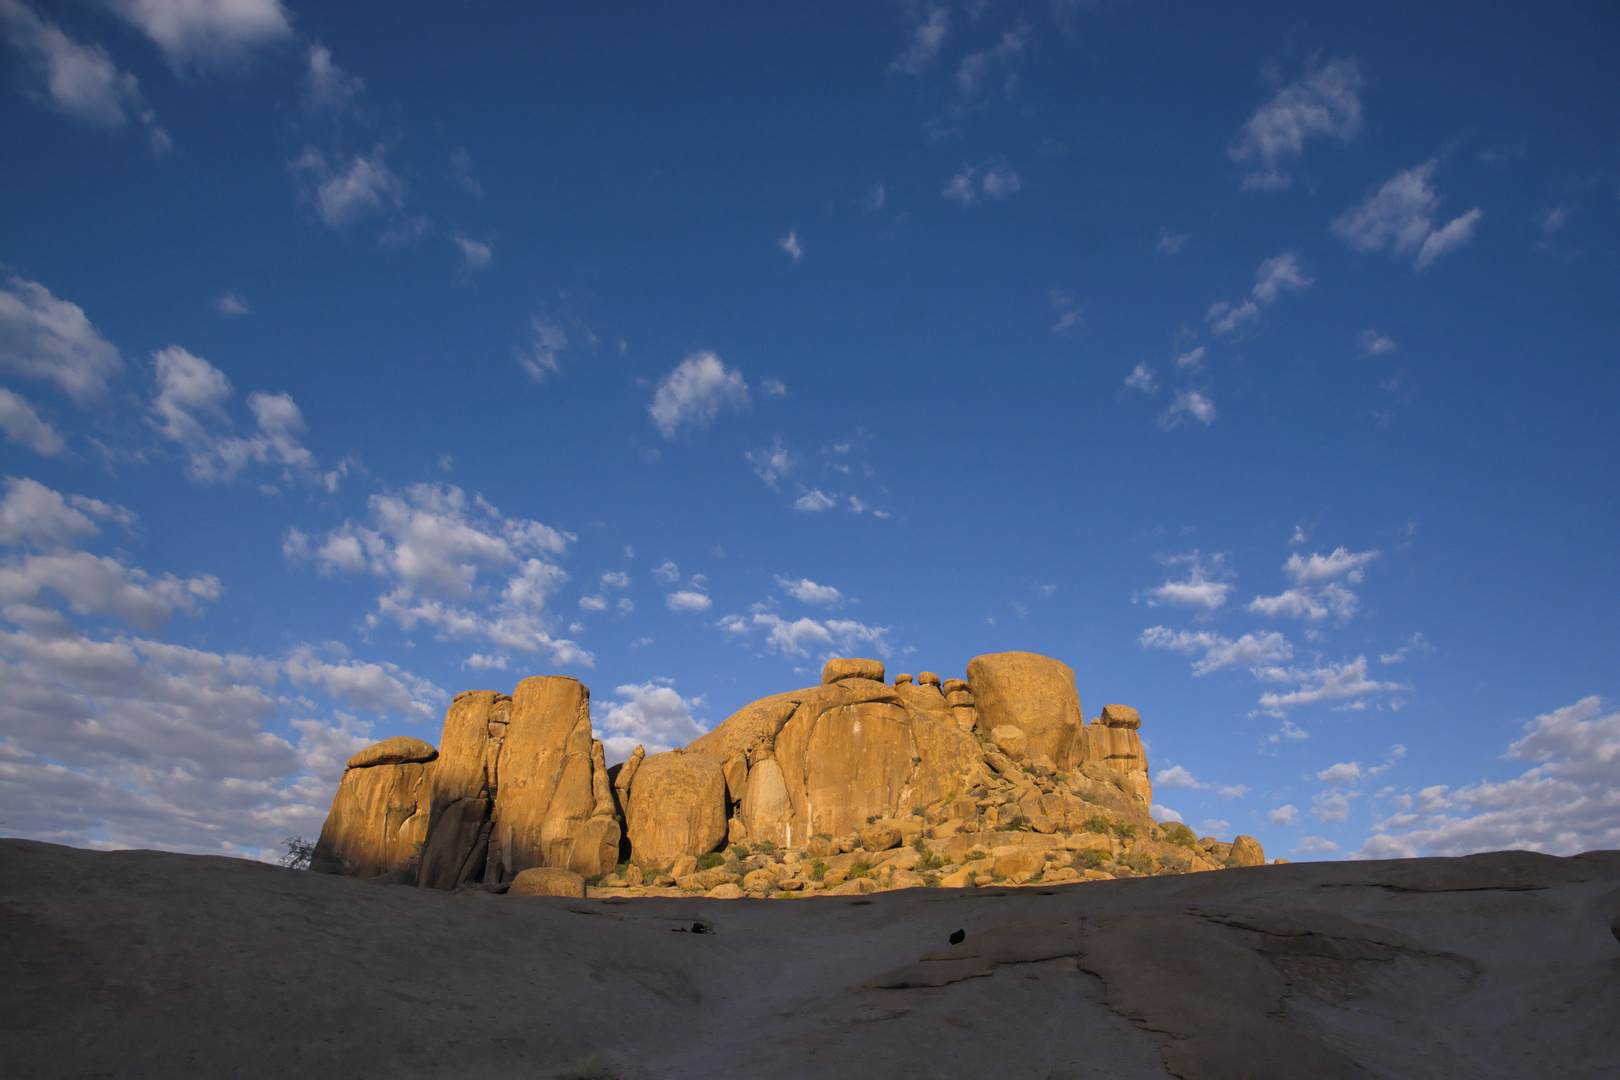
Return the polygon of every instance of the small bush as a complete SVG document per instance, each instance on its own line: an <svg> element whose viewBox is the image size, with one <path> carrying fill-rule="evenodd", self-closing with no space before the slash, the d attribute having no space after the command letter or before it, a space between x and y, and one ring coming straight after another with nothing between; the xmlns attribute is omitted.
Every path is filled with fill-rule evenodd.
<svg viewBox="0 0 1620 1080"><path fill-rule="evenodd" d="M925 886L932 888L938 887L940 878L939 874L934 872L923 872L922 876Z"/></svg>
<svg viewBox="0 0 1620 1080"><path fill-rule="evenodd" d="M827 864L823 861L818 859L812 863L809 876L811 880L818 881L823 880L828 870Z"/></svg>
<svg viewBox="0 0 1620 1080"><path fill-rule="evenodd" d="M1171 873L1182 874L1188 872L1191 858L1177 854L1167 854L1160 858L1159 863L1161 869Z"/></svg>
<svg viewBox="0 0 1620 1080"><path fill-rule="evenodd" d="M1017 831L1028 831L1030 827L1030 821L1021 814L1016 814L996 827L998 831L1008 832Z"/></svg>
<svg viewBox="0 0 1620 1080"><path fill-rule="evenodd" d="M1191 849L1196 848L1197 838L1191 829L1182 823L1169 823L1162 826L1167 842Z"/></svg>
<svg viewBox="0 0 1620 1080"><path fill-rule="evenodd" d="M939 856L929 849L925 841L919 837L913 844L914 849L918 852L920 857L915 869L921 872L936 870L952 862L950 856Z"/></svg>
<svg viewBox="0 0 1620 1080"><path fill-rule="evenodd" d="M763 840L754 845L754 852L760 854L772 854L777 850L777 846L773 841Z"/></svg>
<svg viewBox="0 0 1620 1080"><path fill-rule="evenodd" d="M1127 867L1134 873L1140 875L1150 875L1154 867L1153 860L1146 856L1123 859L1123 865Z"/></svg>
<svg viewBox="0 0 1620 1080"><path fill-rule="evenodd" d="M718 852L709 852L699 857L697 861L697 870L702 871L721 866L726 862L726 856Z"/></svg>
<svg viewBox="0 0 1620 1080"><path fill-rule="evenodd" d="M1243 865L1238 859L1229 855L1222 860L1223 867L1230 869L1239 868Z"/></svg>
<svg viewBox="0 0 1620 1080"><path fill-rule="evenodd" d="M988 852L970 850L964 856L964 863L972 861L985 859L990 857Z"/></svg>
<svg viewBox="0 0 1620 1080"><path fill-rule="evenodd" d="M603 1055L598 1052L577 1059L563 1066L555 1075L555 1080L616 1080L615 1074L610 1070Z"/></svg>
<svg viewBox="0 0 1620 1080"><path fill-rule="evenodd" d="M1101 851L1093 849L1085 851L1081 855L1080 860L1083 869L1094 870L1101 869L1104 864L1111 862L1110 856Z"/></svg>
<svg viewBox="0 0 1620 1080"><path fill-rule="evenodd" d="M864 860L858 860L851 865L849 872L849 878L872 877L874 873L873 868L869 863Z"/></svg>
<svg viewBox="0 0 1620 1080"><path fill-rule="evenodd" d="M307 841L299 836L288 836L284 841L286 852L279 861L282 866L293 869L305 870L309 868L316 842Z"/></svg>
<svg viewBox="0 0 1620 1080"><path fill-rule="evenodd" d="M923 807L914 807L911 811L911 816L922 818L927 818L928 811Z"/></svg>

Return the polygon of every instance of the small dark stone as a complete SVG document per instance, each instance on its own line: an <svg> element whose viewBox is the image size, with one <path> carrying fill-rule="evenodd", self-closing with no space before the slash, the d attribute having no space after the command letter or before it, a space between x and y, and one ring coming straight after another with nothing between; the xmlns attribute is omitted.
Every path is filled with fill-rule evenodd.
<svg viewBox="0 0 1620 1080"><path fill-rule="evenodd" d="M954 946L961 943L965 938L965 930L959 929L949 936L949 943Z"/></svg>

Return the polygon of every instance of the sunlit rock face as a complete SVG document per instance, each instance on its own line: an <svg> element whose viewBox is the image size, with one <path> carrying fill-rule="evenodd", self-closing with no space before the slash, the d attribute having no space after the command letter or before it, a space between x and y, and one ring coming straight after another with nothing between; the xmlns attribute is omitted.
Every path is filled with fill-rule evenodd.
<svg viewBox="0 0 1620 1080"><path fill-rule="evenodd" d="M350 759L311 859L312 869L369 878L401 870L415 870L428 831L432 776L435 770L437 751L424 741L398 736L362 750Z"/></svg>
<svg viewBox="0 0 1620 1080"><path fill-rule="evenodd" d="M967 679L901 675L889 686L880 660L837 657L826 662L819 685L755 700L686 747L647 756L642 746L611 772L591 726L588 688L571 677L537 677L522 680L511 695L485 690L458 693L447 711L439 749L405 736L382 741L352 757L313 857L314 869L372 877L391 873L435 889L505 886L527 870L564 871L596 887L636 889L668 873L657 888L702 889L869 891L874 880L848 879L835 887L794 875L796 861L893 852L881 887L913 887L943 857L994 860L927 878L956 887L1032 875L1057 882L1096 872L1094 861L1053 852L1106 851L1109 858L1169 872L1218 866L1208 847L1194 852L1153 823L1147 761L1134 708L1109 704L1092 724L1083 724L1072 669L1051 658L1015 651L976 657L967 664ZM740 866L748 856L787 859L768 872L693 874L699 857L729 847L728 860ZM1040 866L1020 864L1004 847L1044 851ZM877 831L894 842L873 849Z"/></svg>
<svg viewBox="0 0 1620 1080"><path fill-rule="evenodd" d="M1152 798L1147 757L1138 732L1141 721L1136 709L1112 703L1104 707L1101 717L1080 729L1080 761L1097 762L1125 775L1135 783L1149 806Z"/></svg>
<svg viewBox="0 0 1620 1080"><path fill-rule="evenodd" d="M1021 651L977 656L967 664L968 682L977 715L978 730L987 734L1001 726L1019 727L1027 741L1027 752L1031 760L1043 754L1057 770L1068 770L1078 763L1082 713L1073 670L1058 660Z"/></svg>

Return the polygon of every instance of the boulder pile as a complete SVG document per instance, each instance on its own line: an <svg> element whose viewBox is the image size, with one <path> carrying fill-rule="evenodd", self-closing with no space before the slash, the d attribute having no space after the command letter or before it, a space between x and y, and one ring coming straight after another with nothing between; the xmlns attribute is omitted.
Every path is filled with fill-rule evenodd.
<svg viewBox="0 0 1620 1080"><path fill-rule="evenodd" d="M448 890L469 887L531 895L705 895L718 898L855 894L887 889L1068 882L1260 865L1265 855L1252 836L1223 842L1150 817L1152 792L1137 710L1113 703L1085 724L1072 669L1049 657L1013 651L973 658L963 680L900 673L889 685L881 661L842 657L827 661L820 685L756 700L687 746L648 756L639 745L627 761L610 769L590 725L588 688L570 677L525 678L509 696L489 691L463 691L448 709L440 748L404 736L385 740L351 757L312 859L312 869Z"/></svg>

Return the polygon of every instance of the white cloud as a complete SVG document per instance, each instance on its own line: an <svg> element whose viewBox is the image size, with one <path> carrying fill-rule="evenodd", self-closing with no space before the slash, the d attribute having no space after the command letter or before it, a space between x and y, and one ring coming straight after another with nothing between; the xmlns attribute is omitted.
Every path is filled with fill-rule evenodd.
<svg viewBox="0 0 1620 1080"><path fill-rule="evenodd" d="M156 631L177 611L197 615L199 600L216 600L221 591L219 580L210 573L182 579L168 573L158 578L109 557L77 551L12 558L0 563L0 604L37 604L46 591L64 598L71 610L82 615L114 615L140 630Z"/></svg>
<svg viewBox="0 0 1620 1080"><path fill-rule="evenodd" d="M1278 633L1269 633L1258 637L1248 633L1235 641L1211 632L1173 632L1161 625L1146 629L1138 639L1143 647L1160 647L1190 655L1204 654L1192 664L1193 675L1203 675L1230 667L1257 667L1276 664L1293 658L1293 647Z"/></svg>
<svg viewBox="0 0 1620 1080"><path fill-rule="evenodd" d="M1381 663L1387 664L1403 662L1407 656L1414 652L1433 652L1433 647L1424 638L1423 633L1419 632L1413 634L1406 643L1390 653L1381 653L1379 659Z"/></svg>
<svg viewBox="0 0 1620 1080"><path fill-rule="evenodd" d="M553 663L592 666L595 658L572 641L555 636L555 620L547 611L547 602L570 577L553 559L564 554L576 537L531 519L508 518L481 497L468 498L458 486L420 483L401 492L371 496L367 523L346 522L312 546L301 533L291 532L283 550L293 562L312 558L323 572L371 574L387 583L369 623L388 618L409 633L420 623L434 628L445 641L481 636L502 649L549 656ZM489 575L506 575L497 595Z"/></svg>
<svg viewBox="0 0 1620 1080"><path fill-rule="evenodd" d="M1158 389L1153 370L1146 362L1138 362L1124 381L1125 388L1138 390L1148 393L1155 393Z"/></svg>
<svg viewBox="0 0 1620 1080"><path fill-rule="evenodd" d="M791 231L778 241L778 247L790 256L791 260L796 263L801 260L803 252L802 247L796 236L796 231Z"/></svg>
<svg viewBox="0 0 1620 1080"><path fill-rule="evenodd" d="M1362 778L1363 770L1359 762L1345 762L1336 764L1316 774L1317 780L1328 784L1337 785L1352 783Z"/></svg>
<svg viewBox="0 0 1620 1080"><path fill-rule="evenodd" d="M785 590L791 597L805 604L832 607L840 606L843 602L843 596L837 588L818 584L806 578L792 579L777 576L776 581L779 587Z"/></svg>
<svg viewBox="0 0 1620 1080"><path fill-rule="evenodd" d="M706 428L724 408L744 412L750 404L747 386L739 371L727 368L713 352L703 351L689 355L658 384L649 412L664 439L673 439L681 428Z"/></svg>
<svg viewBox="0 0 1620 1080"><path fill-rule="evenodd" d="M495 655L489 655L473 652L463 666L477 670L506 670L509 662L505 656Z"/></svg>
<svg viewBox="0 0 1620 1080"><path fill-rule="evenodd" d="M1085 322L1083 310L1075 304L1073 296L1065 290L1052 288L1049 295L1052 306L1058 313L1058 320L1051 328L1053 333L1064 334L1083 328Z"/></svg>
<svg viewBox="0 0 1620 1080"><path fill-rule="evenodd" d="M488 265L492 257L492 245L487 242L475 241L463 233L457 232L450 237L463 254L463 267L467 269L481 268Z"/></svg>
<svg viewBox="0 0 1620 1080"><path fill-rule="evenodd" d="M606 610L607 604L606 598L600 595L586 595L579 599L580 610L598 612Z"/></svg>
<svg viewBox="0 0 1620 1080"><path fill-rule="evenodd" d="M1169 566L1187 566L1187 575L1183 581L1167 580L1160 586L1147 592L1148 606L1155 607L1164 604L1197 608L1212 612L1222 606L1232 589L1232 585L1217 579L1226 573L1225 556L1218 554L1207 557L1197 550L1186 555L1161 558L1161 562Z"/></svg>
<svg viewBox="0 0 1620 1080"><path fill-rule="evenodd" d="M925 17L920 12L913 16L915 23L907 48L891 62L890 70L897 73L914 75L919 74L933 63L937 57L949 26L948 9L944 6L928 7Z"/></svg>
<svg viewBox="0 0 1620 1080"><path fill-rule="evenodd" d="M241 316L250 313L251 309L244 299L237 294L228 290L216 300L215 305L216 311L223 316L232 317Z"/></svg>
<svg viewBox="0 0 1620 1080"><path fill-rule="evenodd" d="M1167 807L1157 804L1153 804L1150 810L1151 816L1160 823L1181 823L1183 819L1180 813Z"/></svg>
<svg viewBox="0 0 1620 1080"><path fill-rule="evenodd" d="M734 637L749 639L755 631L764 633L766 649L786 657L809 657L811 649L821 649L823 657L834 655L852 655L868 645L885 658L893 652L887 638L891 628L870 626L853 620L831 620L819 621L805 617L791 622L769 612L756 612L750 617L729 615L720 620L720 627Z"/></svg>
<svg viewBox="0 0 1620 1080"><path fill-rule="evenodd" d="M666 584L672 584L680 579L680 573L678 567L672 560L666 559L663 563L653 569L652 573L657 580Z"/></svg>
<svg viewBox="0 0 1620 1080"><path fill-rule="evenodd" d="M1343 822L1348 818L1353 800L1359 796L1359 792L1334 790L1320 793L1314 796L1312 814L1325 824Z"/></svg>
<svg viewBox="0 0 1620 1080"><path fill-rule="evenodd" d="M543 382L549 373L556 374L559 369L557 355L568 346L567 334L562 327L545 315L537 314L531 317L529 344L514 349L514 354L520 365L536 382Z"/></svg>
<svg viewBox="0 0 1620 1080"><path fill-rule="evenodd" d="M605 588L628 589L631 583L628 573L621 571L608 572L601 575L601 584Z"/></svg>
<svg viewBox="0 0 1620 1080"><path fill-rule="evenodd" d="M1313 584L1342 577L1355 585L1363 579L1365 567L1379 558L1381 553L1376 549L1352 554L1345 546L1340 546L1326 556L1314 553L1304 560L1296 553L1291 555L1282 568L1298 585Z"/></svg>
<svg viewBox="0 0 1620 1080"><path fill-rule="evenodd" d="M65 447L64 440L49 423L40 417L32 405L26 399L4 388L0 388L0 430L11 441L47 457L58 456Z"/></svg>
<svg viewBox="0 0 1620 1080"><path fill-rule="evenodd" d="M320 43L311 43L308 52L308 67L305 82L304 105L312 111L346 112L354 108L358 97L364 88L364 81L333 63L331 51Z"/></svg>
<svg viewBox="0 0 1620 1080"><path fill-rule="evenodd" d="M986 171L980 185L985 194L999 200L1022 189L1018 175L1010 169L1003 166L993 166Z"/></svg>
<svg viewBox="0 0 1620 1080"><path fill-rule="evenodd" d="M1218 835L1227 833L1231 828L1231 823L1223 819L1205 819L1200 826L1201 831L1206 835Z"/></svg>
<svg viewBox="0 0 1620 1080"><path fill-rule="evenodd" d="M339 477L348 470L346 463L327 473L318 472L314 456L298 439L305 427L299 408L289 395L254 392L245 401L254 418L257 431L249 436L237 436L224 408L234 392L226 375L207 361L175 345L153 354L158 391L150 407L158 432L187 451L187 475L200 482L230 481L249 463L280 465L313 483L335 491Z"/></svg>
<svg viewBox="0 0 1620 1080"><path fill-rule="evenodd" d="M1198 346L1190 351L1177 355L1175 359L1176 371L1189 370L1195 371L1202 367L1202 362L1207 350L1202 346Z"/></svg>
<svg viewBox="0 0 1620 1080"><path fill-rule="evenodd" d="M109 519L129 527L135 516L125 508L76 495L66 499L58 492L28 478L6 477L4 481L6 492L0 503L0 544L9 545L26 544L42 551L77 546L77 537L99 534L99 529L91 518Z"/></svg>
<svg viewBox="0 0 1620 1080"><path fill-rule="evenodd" d="M1370 858L1409 857L1420 855L1454 856L1489 850L1524 849L1564 856L1590 850L1620 848L1620 711L1604 715L1601 700L1593 696L1537 717L1525 726L1525 735L1511 744L1503 757L1536 764L1515 778L1500 782L1484 782L1460 788L1439 784L1396 799L1397 812L1379 821L1358 854Z"/></svg>
<svg viewBox="0 0 1620 1080"><path fill-rule="evenodd" d="M0 291L0 370L8 374L52 383L81 407L106 397L108 380L120 374L124 364L118 350L101 336L76 304L55 298L45 286L13 276Z"/></svg>
<svg viewBox="0 0 1620 1080"><path fill-rule="evenodd" d="M709 596L705 593L693 590L677 590L666 595L666 605L671 611L695 613L707 610L713 605Z"/></svg>
<svg viewBox="0 0 1620 1080"><path fill-rule="evenodd" d="M1168 409L1158 418L1158 425L1167 430L1177 427L1182 421L1183 417L1189 416L1209 426L1217 416L1217 411L1211 399L1201 391L1197 390L1178 391Z"/></svg>
<svg viewBox="0 0 1620 1080"><path fill-rule="evenodd" d="M1173 234L1166 228L1161 228L1159 240L1156 245L1157 249L1171 255L1179 254L1188 238L1187 234Z"/></svg>
<svg viewBox="0 0 1620 1080"><path fill-rule="evenodd" d="M1256 673L1265 681L1297 684L1298 689L1285 693L1267 692L1259 700L1261 710L1280 719L1288 709L1304 705L1359 699L1375 694L1407 689L1402 684L1372 680L1367 677L1367 663L1364 656L1358 656L1355 660L1340 664L1331 663L1312 669L1290 668L1265 668Z"/></svg>
<svg viewBox="0 0 1620 1080"><path fill-rule="evenodd" d="M1294 253L1286 252L1263 261L1257 271L1251 299L1235 305L1226 301L1218 301L1211 305L1206 314L1206 321L1210 323L1212 332L1219 335L1230 334L1259 320L1262 306L1268 306L1277 300L1282 290L1298 292L1308 288L1315 281L1303 272Z"/></svg>
<svg viewBox="0 0 1620 1080"><path fill-rule="evenodd" d="M1331 613L1342 622L1351 618L1359 608L1359 597L1347 585L1358 585L1364 580L1365 568L1382 555L1377 549L1353 553L1341 545L1328 555L1313 552L1308 558L1292 553L1282 568L1296 586L1274 596L1257 596L1248 606L1248 611L1273 617L1303 618L1310 621L1320 621Z"/></svg>
<svg viewBox="0 0 1620 1080"><path fill-rule="evenodd" d="M293 34L287 11L278 0L105 0L111 9L158 44L170 64L178 68L192 65L219 66L235 60L254 48L291 38Z"/></svg>
<svg viewBox="0 0 1620 1080"><path fill-rule="evenodd" d="M831 495L819 489L811 489L794 501L794 506L796 510L811 512L819 512L831 509L838 503L836 494Z"/></svg>
<svg viewBox="0 0 1620 1080"><path fill-rule="evenodd" d="M1309 836L1304 838L1290 851L1294 854L1304 854L1331 853L1339 850L1339 844L1320 836Z"/></svg>
<svg viewBox="0 0 1620 1080"><path fill-rule="evenodd" d="M1289 804L1274 809L1268 812L1267 819L1272 825L1287 826L1293 826L1298 821L1298 810L1296 806Z"/></svg>
<svg viewBox="0 0 1620 1080"><path fill-rule="evenodd" d="M1390 247L1396 256L1416 253L1414 263L1416 269L1423 269L1441 255L1468 242L1482 213L1477 207L1456 218L1438 230L1434 229L1433 218L1442 201L1429 184L1438 162L1432 161L1399 173L1361 204L1346 211L1332 223L1331 229L1355 251L1371 252Z"/></svg>
<svg viewBox="0 0 1620 1080"><path fill-rule="evenodd" d="M1361 130L1362 120L1358 93L1362 80L1355 59L1334 60L1284 87L1248 120L1228 151L1231 161L1253 170L1246 174L1241 185L1246 189L1272 190L1290 185L1292 178L1284 167L1302 154L1306 140L1315 137L1333 137L1347 142Z"/></svg>
<svg viewBox="0 0 1620 1080"><path fill-rule="evenodd" d="M780 436L776 436L771 447L767 448L763 447L746 452L745 457L757 475L768 485L774 489L779 479L791 473L796 466L796 457L789 450Z"/></svg>
<svg viewBox="0 0 1620 1080"><path fill-rule="evenodd" d="M655 682L617 686L614 693L623 700L611 704L600 721L604 745L610 764L626 759L636 745L643 745L649 754L661 752L689 742L703 734L707 729L692 716L692 710L704 707L704 697L684 698L670 686Z"/></svg>
<svg viewBox="0 0 1620 1080"><path fill-rule="evenodd" d="M761 380L758 385L761 393L768 397L786 397L788 392L786 385L778 378L768 377Z"/></svg>
<svg viewBox="0 0 1620 1080"><path fill-rule="evenodd" d="M1253 295L1258 302L1269 305L1276 300L1281 290L1285 289L1296 292L1306 290L1315 281L1304 274L1294 253L1286 252L1263 261L1257 272Z"/></svg>
<svg viewBox="0 0 1620 1080"><path fill-rule="evenodd" d="M1482 209L1475 207L1454 219L1441 228L1429 234L1425 239L1414 262L1415 269L1423 270L1441 255L1465 245L1471 240L1474 228L1482 215Z"/></svg>
<svg viewBox="0 0 1620 1080"><path fill-rule="evenodd" d="M27 60L41 78L50 104L68 116L105 128L126 127L130 113L139 119L147 131L149 145L154 153L163 154L173 144L140 93L137 78L118 69L101 46L85 46L73 41L57 26L40 19L30 7L18 0L0 0L0 22L4 22L7 39Z"/></svg>
<svg viewBox="0 0 1620 1080"><path fill-rule="evenodd" d="M392 663L372 663L352 660L340 655L337 662L322 659L311 645L299 645L290 650L280 665L291 683L298 687L318 687L329 696L342 701L352 708L378 715L396 714L416 722L434 719L435 705L449 696L429 681L410 674Z"/></svg>
<svg viewBox="0 0 1620 1080"><path fill-rule="evenodd" d="M386 164L383 147L378 146L369 156L355 155L344 169L334 169L320 152L311 147L291 165L295 171L312 176L316 183L313 199L322 221L332 229L339 229L364 216L401 207L403 203L403 184Z"/></svg>
<svg viewBox="0 0 1620 1080"><path fill-rule="evenodd" d="M1394 341L1388 337L1372 329L1366 329L1361 332L1358 339L1363 355L1368 356L1382 355L1394 351L1397 347Z"/></svg>
<svg viewBox="0 0 1620 1080"><path fill-rule="evenodd" d="M1243 326L1258 321L1260 313L1257 305L1251 301L1245 301L1237 306L1225 301L1217 301L1211 305L1206 314L1206 321L1210 323L1213 333L1222 335L1233 333Z"/></svg>
<svg viewBox="0 0 1620 1080"><path fill-rule="evenodd" d="M1194 775L1182 766L1177 765L1160 771L1154 778L1154 784L1155 788L1207 789L1210 785L1199 782Z"/></svg>
<svg viewBox="0 0 1620 1080"><path fill-rule="evenodd" d="M959 202L964 208L976 201L980 193L1000 201L1021 189L1021 182L1017 174L1004 163L992 161L977 165L963 165L961 171L951 176L942 190L942 197Z"/></svg>
<svg viewBox="0 0 1620 1080"><path fill-rule="evenodd" d="M986 85L993 74L1002 72L1004 92L1011 94L1016 78L1015 62L1028 40L1031 28L1022 18L991 48L965 56L960 64L957 75L958 92L963 102L971 102L987 91Z"/></svg>

